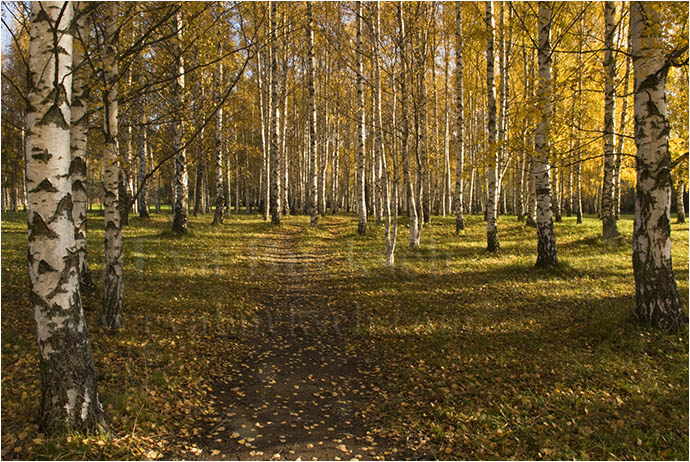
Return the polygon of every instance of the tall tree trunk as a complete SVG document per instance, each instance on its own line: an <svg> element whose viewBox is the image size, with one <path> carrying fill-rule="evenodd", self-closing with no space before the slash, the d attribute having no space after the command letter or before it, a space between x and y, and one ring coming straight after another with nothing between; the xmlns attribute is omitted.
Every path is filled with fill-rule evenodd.
<svg viewBox="0 0 690 462"><path fill-rule="evenodd" d="M306 27L307 49L307 82L308 104L307 111L309 135L309 157L310 161L309 182L309 203L308 208L310 216L310 223L313 227L317 226L319 218L317 204L317 161L316 128L315 89L314 90L315 69L313 20L312 3L307 1L307 20Z"/></svg>
<svg viewBox="0 0 690 462"><path fill-rule="evenodd" d="M271 171L271 212L272 224L277 225L281 224L282 209L281 204L281 170L278 141L278 125L277 127L279 113L278 96L277 47L276 18L276 2L271 2L270 9L270 44L271 55L270 60L271 69L270 88L271 97L270 112L270 149Z"/></svg>
<svg viewBox="0 0 690 462"><path fill-rule="evenodd" d="M683 309L672 268L670 229L671 183L670 165L671 161L668 142L669 128L666 101L666 76L670 65L665 55L665 46L660 34L661 18L653 3L631 2L630 28L634 71L634 98L637 187L635 198L635 207L633 241L633 262L636 290L636 317L640 322L662 327L671 331L677 331L689 320Z"/></svg>
<svg viewBox="0 0 690 462"><path fill-rule="evenodd" d="M137 146L139 161L139 178L140 188L138 204L139 210L139 214L141 218L149 218L149 211L146 180L147 168L147 146L148 142L147 135L147 121L144 110L141 110L139 114L140 128L138 135L138 148Z"/></svg>
<svg viewBox="0 0 690 462"><path fill-rule="evenodd" d="M224 114L222 104L216 113L215 118L214 153L215 193L216 191L214 216L212 224L215 225L222 224L224 217L224 207L225 199L223 193L223 155L222 144L223 122ZM221 98L221 88L223 84L223 65L220 59L222 55L222 47L219 41L217 48L219 60L216 66L214 78L214 98L217 104L220 104ZM257 58L257 75L260 71L260 54ZM259 83L259 93L261 93L261 86ZM263 136L263 121L262 123L262 138ZM260 83L262 77L258 76Z"/></svg>
<svg viewBox="0 0 690 462"><path fill-rule="evenodd" d="M269 125L271 100L270 89L266 92L266 97L264 100L264 73L262 68L261 51L257 49L257 56L256 67L259 102L259 115L261 122L262 154L263 158L261 174L262 181L261 198L264 222L268 220L270 212L269 208L270 200L270 155L269 140L270 134ZM270 83L270 66L268 80Z"/></svg>
<svg viewBox="0 0 690 462"><path fill-rule="evenodd" d="M538 252L536 266L552 266L557 264L556 243L552 215L552 205L550 187L550 134L552 98L551 63L552 51L550 43L550 31L552 19L551 3L546 2L539 2L539 9L538 35L539 43L538 57L539 65L539 78L537 82L537 94L539 111L539 117L535 135L535 143L536 157L534 167L535 184L537 211L537 226Z"/></svg>
<svg viewBox="0 0 690 462"><path fill-rule="evenodd" d="M69 171L72 181L72 215L74 224L76 252L78 260L77 270L79 277L80 288L82 292L95 289L88 266L87 251L87 220L86 215L87 199L87 175L86 152L88 129L88 121L87 106L89 97L87 84L78 70L84 64L84 53L82 47L76 46L73 49L73 68L77 70L72 76L71 127L70 126L71 161ZM75 2L74 11L76 17L77 37L84 41L88 38L88 27L84 2Z"/></svg>
<svg viewBox="0 0 690 462"><path fill-rule="evenodd" d="M463 55L463 51L464 43L462 29L462 7L460 2L456 2L455 41L456 67L456 109L457 113L456 130L457 134L456 141L456 166L455 189L455 197L454 201L456 220L456 235L459 231L464 229L463 207L464 181L463 177L464 161L464 138L463 134L464 126L463 75L464 68Z"/></svg>
<svg viewBox="0 0 690 462"><path fill-rule="evenodd" d="M604 168L601 207L602 226L604 239L611 239L619 236L616 223L614 203L615 197L614 179L615 175L614 132L615 98L614 80L615 76L615 61L613 52L614 38L616 31L616 7L614 1L605 1L605 38L604 42L605 50L604 56L605 86L604 135Z"/></svg>
<svg viewBox="0 0 690 462"><path fill-rule="evenodd" d="M122 326L123 297L122 239L118 198L119 190L120 167L118 153L118 87L119 75L117 51L118 47L118 28L119 4L114 2L108 4L105 18L107 39L104 56L104 61L106 90L104 96L104 152L103 156L104 170L103 176L104 190L105 238L105 263L103 304L100 318L103 326L112 331Z"/></svg>
<svg viewBox="0 0 690 462"><path fill-rule="evenodd" d="M615 218L619 220L621 200L621 174L623 150L625 135L625 129L627 120L628 104L629 79L632 62L632 58L629 54L626 60L626 70L623 78L624 80L623 101L621 111L619 133L616 148L617 151L615 159L614 178L614 208ZM629 53L631 47L628 33L628 41L627 48Z"/></svg>
<svg viewBox="0 0 690 462"><path fill-rule="evenodd" d="M202 125L199 132L197 158L195 179L194 200L194 204L193 215L196 217L199 213L203 213L203 193L204 173L206 169L205 163L206 157L203 140L204 138L205 127ZM199 101L202 108L205 103L204 99L205 91L205 86L201 85ZM201 81L204 82L204 68L201 71Z"/></svg>
<svg viewBox="0 0 690 462"><path fill-rule="evenodd" d="M583 79L583 73L578 71L578 83L576 108L578 120L578 126L576 142L576 196L575 200L576 216L576 223L581 225L583 221L582 198L582 144L581 129L583 121L582 93ZM577 68L582 70L582 55L584 40L584 14L582 14L580 21L577 60Z"/></svg>
<svg viewBox="0 0 690 462"><path fill-rule="evenodd" d="M365 236L367 225L367 214L365 196L365 171L364 167L365 159L365 121L363 85L362 28L362 6L361 1L357 1L356 34L356 61L357 71L356 82L357 104L357 183L356 191L357 197L358 221L358 233Z"/></svg>
<svg viewBox="0 0 690 462"><path fill-rule="evenodd" d="M71 211L73 203L70 173L70 106L72 79L73 38L71 24L74 4L67 2L34 2L31 8L29 67L30 75L28 96L26 153L28 208L28 252L31 301L37 326L41 388L39 423L46 434L55 434L70 431L95 431L105 424L98 394L91 349L82 308L79 286L79 261L76 255L74 222Z"/></svg>
<svg viewBox="0 0 690 462"><path fill-rule="evenodd" d="M494 27L492 2L486 1L487 50L487 98L488 120L488 143L490 152L488 166L488 193L486 211L487 251L492 252L496 252L500 247L498 236L497 225L498 191L499 187L498 182L498 161L496 115L496 105L494 79Z"/></svg>
<svg viewBox="0 0 690 462"><path fill-rule="evenodd" d="M397 212L391 218L391 200L389 190L389 179L384 145L382 115L381 106L382 102L381 93L380 59L379 52L380 26L380 2L376 1L375 6L375 14L373 28L373 55L375 103L374 107L375 143L376 163L381 166L382 177L377 179L377 196L381 193L381 205L385 221L385 259L387 267L392 268L395 264L395 249L397 238ZM397 203L397 189L394 185L393 200ZM394 176L396 169L395 153L393 153Z"/></svg>
<svg viewBox="0 0 690 462"><path fill-rule="evenodd" d="M400 84L401 104L401 160L403 164L403 173L406 186L407 206L409 218L410 242L410 248L416 248L420 245L417 237L418 229L418 218L413 185L411 180L409 146L408 148L409 130L407 99L408 97L406 84L408 71L407 55L406 51L407 45L407 41L403 11L403 4L398 3L397 6L397 11L399 26L399 44L401 64L401 70L399 80Z"/></svg>
<svg viewBox="0 0 690 462"><path fill-rule="evenodd" d="M172 230L177 233L186 233L188 229L188 177L186 157L186 151L183 147L184 122L183 122L185 106L185 72L182 42L182 29L183 25L181 10L176 13L176 27L177 31L175 44L176 64L178 73L174 87L175 111L175 121L173 122L175 158L175 200Z"/></svg>

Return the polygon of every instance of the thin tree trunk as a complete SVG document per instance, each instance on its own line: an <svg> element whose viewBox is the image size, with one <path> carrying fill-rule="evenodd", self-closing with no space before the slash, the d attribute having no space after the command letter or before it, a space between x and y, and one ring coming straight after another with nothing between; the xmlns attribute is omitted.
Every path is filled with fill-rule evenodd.
<svg viewBox="0 0 690 462"><path fill-rule="evenodd" d="M488 170L488 193L486 211L487 251L492 252L496 252L500 247L497 228L498 184L498 161L497 140L496 113L496 105L494 79L494 28L492 3L487 0L486 5L487 49L487 97L488 119L488 143L490 152Z"/></svg>
<svg viewBox="0 0 690 462"><path fill-rule="evenodd" d="M281 170L278 141L278 125L277 127L279 112L278 100L277 61L276 2L271 2L270 9L270 23L271 31L270 35L271 43L270 47L271 53L270 61L271 65L270 94L271 92L270 117L270 136L271 142L270 149L271 171L271 216L273 225L280 225L282 213L281 202Z"/></svg>
<svg viewBox="0 0 690 462"><path fill-rule="evenodd" d="M552 266L557 264L556 243L552 215L552 205L550 189L550 134L552 98L551 63L552 50L550 43L550 31L552 19L551 3L546 2L539 2L539 49L538 53L539 65L539 78L537 82L537 92L539 112L539 117L535 135L535 148L536 152L535 167L535 185L537 209L537 226L538 252L536 266Z"/></svg>
<svg viewBox="0 0 690 462"><path fill-rule="evenodd" d="M456 220L456 235L459 231L464 229L463 207L464 183L463 175L464 163L464 124L463 75L464 69L463 52L464 42L463 37L462 6L460 2L456 2L455 41L456 67L456 109L457 113L456 130L457 134L456 139L456 166L455 189L455 197L454 201Z"/></svg>
<svg viewBox="0 0 690 462"><path fill-rule="evenodd" d="M309 137L309 157L310 161L309 182L309 203L308 208L310 216L310 223L312 227L318 226L317 187L317 157L316 134L316 125L315 90L314 86L315 70L313 21L312 2L306 2L307 10L306 34L307 44L307 82L308 104L307 110Z"/></svg>
<svg viewBox="0 0 690 462"><path fill-rule="evenodd" d="M184 130L183 115L185 108L185 71L182 44L182 28L183 26L181 10L176 13L176 22L177 34L175 43L176 63L178 75L175 81L174 89L175 107L175 115L176 119L173 123L175 158L175 200L172 229L176 233L186 233L188 229L188 177L186 161L186 151L183 147L183 136Z"/></svg>
<svg viewBox="0 0 690 462"><path fill-rule="evenodd" d="M614 34L616 33L616 26L615 22L616 10L615 1L606 1L604 5L605 9L605 38L604 42L605 50L604 56L605 86L604 135L604 168L601 207L602 229L604 239L611 239L619 236L616 222L614 205L615 195L614 179L615 175L614 126L615 104L615 90L614 86L615 72L615 61L613 51Z"/></svg>
<svg viewBox="0 0 690 462"><path fill-rule="evenodd" d="M71 124L70 130L71 158L70 169L73 207L72 211L75 233L75 244L78 261L77 270L79 277L79 285L82 292L89 291L95 288L88 266L87 251L87 220L86 216L87 198L87 175L86 152L88 129L88 120L87 107L89 95L87 86L80 72L75 72L72 77ZM76 17L77 37L84 41L88 39L88 25L84 2L75 2L74 11ZM78 70L84 64L84 54L82 48L77 46L73 48L73 68Z"/></svg>
<svg viewBox="0 0 690 462"><path fill-rule="evenodd" d="M406 186L407 206L409 217L410 243L410 248L418 248L420 242L417 238L418 228L418 218L414 192L410 170L410 159L408 143L409 133L409 126L407 112L407 100L408 96L406 83L408 71L407 55L406 50L407 46L407 42L403 12L403 5L399 3L397 6L397 11L399 26L399 44L401 64L401 71L399 79L400 84L401 104L401 160L403 164L403 173Z"/></svg>
<svg viewBox="0 0 690 462"><path fill-rule="evenodd" d="M356 82L357 104L357 163L357 187L358 231L359 235L365 235L367 226L367 214L365 196L365 171L364 167L365 145L365 121L363 85L362 32L362 6L361 1L357 1L356 34L356 61L357 71Z"/></svg>
<svg viewBox="0 0 690 462"><path fill-rule="evenodd" d="M677 213L677 219L676 223L681 224L685 224L685 208L684 204L685 186L685 181L680 180L677 186L676 191Z"/></svg>
<svg viewBox="0 0 690 462"><path fill-rule="evenodd" d="M630 71L632 64L632 56L628 55L626 62L626 70L623 78L624 80L623 101L621 111L619 133L616 147L617 152L615 160L614 179L614 211L616 220L619 219L621 200L621 174L623 150L625 135L625 129L627 121L629 81ZM628 43L627 45L628 53L631 48L628 33Z"/></svg>

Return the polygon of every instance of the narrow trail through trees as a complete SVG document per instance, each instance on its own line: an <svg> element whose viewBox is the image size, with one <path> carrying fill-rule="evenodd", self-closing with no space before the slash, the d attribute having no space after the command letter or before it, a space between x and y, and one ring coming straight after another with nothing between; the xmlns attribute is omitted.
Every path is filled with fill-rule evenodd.
<svg viewBox="0 0 690 462"><path fill-rule="evenodd" d="M271 241L259 243L260 249L247 249L269 266L267 271L256 273L265 288L257 298L261 306L253 328L236 334L246 347L242 359L229 370L217 372L214 388L216 414L214 426L205 430L197 442L203 458L274 460L280 459L305 460L325 459L332 460L372 459L384 458L382 443L373 437L357 414L358 405L370 402L373 382L377 375L356 350L348 347L347 339L356 327L357 315L346 299L338 294L328 274L329 258L325 248L331 240L325 240L323 248L307 253L298 249L300 226L284 226L273 230ZM344 223L338 222L329 229L334 239L343 231Z"/></svg>

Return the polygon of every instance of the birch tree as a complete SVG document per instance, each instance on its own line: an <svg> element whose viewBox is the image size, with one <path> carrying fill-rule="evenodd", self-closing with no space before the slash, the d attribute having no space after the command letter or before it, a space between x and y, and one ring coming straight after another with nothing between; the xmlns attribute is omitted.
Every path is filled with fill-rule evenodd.
<svg viewBox="0 0 690 462"><path fill-rule="evenodd" d="M406 196L409 219L410 241L410 248L419 248L418 229L418 217L414 189L411 177L411 164L409 149L409 120L407 112L408 110L408 93L407 89L408 67L407 55L406 51L408 38L406 32L403 11L403 4L397 3L397 11L399 30L399 36L398 45L400 58L401 68L399 79L401 102L401 159L406 190Z"/></svg>
<svg viewBox="0 0 690 462"><path fill-rule="evenodd" d="M456 100L457 120L456 129L457 133L456 142L456 165L455 188L455 196L454 203L456 218L456 235L459 231L464 229L463 209L464 205L463 201L464 185L463 175L464 161L464 139L463 135L464 123L463 78L463 46L464 48L462 29L462 7L460 2L455 2L456 15L455 28L456 81Z"/></svg>
<svg viewBox="0 0 690 462"><path fill-rule="evenodd" d="M79 265L72 212L72 181L70 175L70 102L72 91L73 32L72 27L73 4L68 2L33 2L31 8L28 109L26 124L26 172L28 203L28 250L30 297L37 326L41 388L39 421L45 433L52 434L69 431L89 431L105 425L102 408L99 401L93 359L83 312L79 287Z"/></svg>
<svg viewBox="0 0 690 462"><path fill-rule="evenodd" d="M281 175L278 136L278 128L277 124L279 115L278 94L277 49L276 24L276 2L272 1L270 7L270 66L271 70L270 83L270 93L271 97L269 105L270 111L269 119L270 145L270 155L271 173L270 177L271 187L271 197L270 201L272 224L276 225L280 225L282 212L281 205Z"/></svg>
<svg viewBox="0 0 690 462"><path fill-rule="evenodd" d="M535 139L536 158L534 165L534 175L537 210L537 224L538 252L536 266L552 266L557 264L556 246L552 212L552 208L550 188L550 141L552 93L551 69L552 51L550 43L550 33L552 18L551 2L539 2L538 25L538 33L539 47L538 54L539 76L537 82L537 91L539 120L536 128Z"/></svg>
<svg viewBox="0 0 690 462"><path fill-rule="evenodd" d="M222 224L224 216L224 207L225 199L223 193L223 158L222 143L223 121L223 108L221 103L216 113L215 120L216 125L214 139L214 167L216 191L214 218L212 224L215 225ZM221 101L221 88L223 80L222 47L220 41L217 46L218 53L218 63L217 61L214 77L214 98L218 105ZM259 91L261 94L261 86L259 86Z"/></svg>
<svg viewBox="0 0 690 462"><path fill-rule="evenodd" d="M78 261L78 272L81 291L91 290L95 288L88 265L87 254L87 220L86 216L87 208L87 175L86 152L88 125L88 116L87 107L89 95L87 85L81 68L85 65L84 44L75 43L72 56L73 60L72 89L70 139L71 157L70 168L73 206L72 213L74 224L76 250ZM85 9L85 2L75 2L73 7L75 16L74 22L76 37L85 42L88 37L89 31Z"/></svg>
<svg viewBox="0 0 690 462"><path fill-rule="evenodd" d="M620 236L617 229L614 205L615 193L614 183L615 173L614 136L615 92L614 84L615 76L615 62L613 50L614 42L614 36L616 32L616 7L614 1L606 1L604 5L605 13L604 67L605 71L605 95L604 128L603 138L604 142L604 171L602 191L601 212L603 235L604 239L611 239Z"/></svg>
<svg viewBox="0 0 690 462"><path fill-rule="evenodd" d="M185 107L185 68L182 43L183 39L183 26L181 8L176 14L175 26L176 28L175 55L177 71L174 87L175 120L173 124L175 159L175 199L172 230L177 233L186 233L188 229L188 176L186 154L183 137L184 131L183 115Z"/></svg>
<svg viewBox="0 0 690 462"><path fill-rule="evenodd" d="M488 193L486 211L487 251L496 252L500 247L497 228L498 198L499 189L498 180L498 160L496 114L497 112L494 79L495 75L494 54L494 26L492 1L486 1L487 53L487 99L488 121L488 148L489 152L488 165Z"/></svg>
<svg viewBox="0 0 690 462"><path fill-rule="evenodd" d="M311 226L317 226L318 222L319 212L317 205L317 172L318 174L317 161L316 130L316 112L314 96L314 78L315 67L313 21L312 5L311 2L307 2L307 17L306 28L307 50L307 95L308 99L307 112L309 132L309 157L310 161L309 182L309 204L308 209L310 216L310 222Z"/></svg>
<svg viewBox="0 0 690 462"><path fill-rule="evenodd" d="M112 2L105 5L106 40L103 61L105 82L104 103L104 120L103 129L104 135L103 170L105 238L105 261L103 303L100 319L103 326L112 331L121 327L123 308L123 283L121 217L119 210L119 185L120 171L118 137L119 106L118 102L119 82L118 49L118 28L119 2Z"/></svg>
<svg viewBox="0 0 690 462"><path fill-rule="evenodd" d="M365 160L365 115L363 85L362 32L362 6L361 1L357 1L356 18L356 67L357 119L357 185L356 189L357 199L358 223L358 233L365 236L367 225L367 214L365 192L365 170L364 166Z"/></svg>
<svg viewBox="0 0 690 462"><path fill-rule="evenodd" d="M633 61L634 83L634 105L637 185L635 196L633 243L633 265L636 289L636 317L640 322L665 328L672 331L678 330L688 319L683 310L672 267L670 228L671 186L669 139L669 126L666 101L666 76L675 56L680 52L687 53L687 46L670 54L665 54L663 38L660 33L661 19L657 4L643 2L630 2L630 29Z"/></svg>

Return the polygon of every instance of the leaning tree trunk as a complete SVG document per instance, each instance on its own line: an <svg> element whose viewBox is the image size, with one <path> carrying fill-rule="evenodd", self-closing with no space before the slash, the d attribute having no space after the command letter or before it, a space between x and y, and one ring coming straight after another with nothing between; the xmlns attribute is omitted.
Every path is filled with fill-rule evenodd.
<svg viewBox="0 0 690 462"><path fill-rule="evenodd" d="M72 211L73 201L70 174L70 102L71 94L73 38L71 25L73 8L70 2L33 2L31 9L28 110L27 115L26 164L28 207L28 252L31 299L37 326L41 388L39 421L45 433L52 434L70 431L94 431L105 424L99 399L92 355L79 292L79 271Z"/></svg>
<svg viewBox="0 0 690 462"><path fill-rule="evenodd" d="M183 136L184 130L183 117L183 113L185 109L184 95L185 87L185 73L182 43L182 14L179 10L176 15L176 25L177 31L175 47L177 71L178 73L174 86L175 116L176 119L173 124L175 159L175 198L172 231L178 233L186 233L188 230L188 175L186 161L186 150L183 144Z"/></svg>
<svg viewBox="0 0 690 462"><path fill-rule="evenodd" d="M72 180L72 198L73 202L72 215L74 223L75 240L80 288L82 292L95 289L88 266L87 253L87 193L86 189L87 177L86 151L88 128L88 121L87 106L89 97L87 85L78 69L85 64L83 47L75 46L73 50L73 67L76 71L72 75L71 128L70 127L71 160L69 172ZM85 42L88 37L88 26L84 2L76 2L74 7L77 37Z"/></svg>
<svg viewBox="0 0 690 462"><path fill-rule="evenodd" d="M367 225L367 213L365 197L365 171L364 167L365 145L365 111L364 107L363 80L362 37L362 6L361 1L357 1L357 7L356 30L356 59L357 73L356 77L357 111L357 184L356 188L358 216L358 233L365 236Z"/></svg>
<svg viewBox="0 0 690 462"><path fill-rule="evenodd" d="M605 39L604 43L605 49L604 59L605 77L605 99L604 122L604 169L601 208L603 239L612 239L619 236L617 228L614 204L615 196L614 178L615 174L614 135L615 93L614 83L615 73L615 61L613 51L614 35L616 31L615 21L616 11L615 1L605 1Z"/></svg>
<svg viewBox="0 0 690 462"><path fill-rule="evenodd" d="M500 247L497 228L498 196L499 189L498 184L498 161L496 115L496 104L494 80L494 28L492 2L487 1L486 6L487 46L487 98L488 120L488 141L490 153L488 165L488 193L486 211L487 251L492 252L496 252Z"/></svg>
<svg viewBox="0 0 690 462"><path fill-rule="evenodd" d="M464 158L464 139L463 135L464 123L463 79L463 51L464 43L462 33L462 7L460 2L456 2L455 44L456 64L456 100L457 120L456 129L457 133L456 144L456 162L455 195L454 203L456 218L456 234L464 229L463 206L464 182L463 178Z"/></svg>
<svg viewBox="0 0 690 462"><path fill-rule="evenodd" d="M538 52L539 72L539 78L537 82L537 92L539 112L539 118L535 135L535 144L536 156L534 169L537 210L537 223L538 253L536 266L552 266L557 264L556 242L552 214L552 207L550 189L550 134L552 95L551 66L552 52L550 42L550 30L552 19L551 5L547 2L539 2L539 48Z"/></svg>
<svg viewBox="0 0 690 462"><path fill-rule="evenodd" d="M319 217L317 205L317 157L316 134L316 113L314 95L314 49L313 16L311 2L307 2L307 22L306 27L307 49L307 81L308 103L307 111L309 134L309 156L310 160L309 181L309 190L310 188L308 209L310 216L310 222L311 226L317 226Z"/></svg>
<svg viewBox="0 0 690 462"><path fill-rule="evenodd" d="M278 140L277 120L279 112L278 97L277 53L276 20L276 2L271 2L270 9L270 33L271 43L270 47L271 51L270 62L271 71L270 86L271 101L269 105L270 111L269 117L270 149L270 154L271 174L270 178L271 186L271 195L270 204L272 224L280 226L282 213L281 206L281 175Z"/></svg>
<svg viewBox="0 0 690 462"><path fill-rule="evenodd" d="M671 185L669 141L669 127L665 93L666 77L670 64L665 55L665 45L660 34L661 18L653 3L631 2L630 27L634 73L634 102L637 186L635 197L633 244L633 264L636 287L636 317L640 322L676 331L688 319L683 310L672 267L670 228Z"/></svg>
<svg viewBox="0 0 690 462"><path fill-rule="evenodd" d="M117 53L118 45L118 25L119 7L117 2L108 3L105 20L106 26L106 44L104 56L104 70L106 89L104 96L104 142L103 165L105 236L105 262L103 304L100 319L103 326L112 331L122 326L123 301L122 235L118 205L120 169L118 150L118 87L119 73Z"/></svg>

